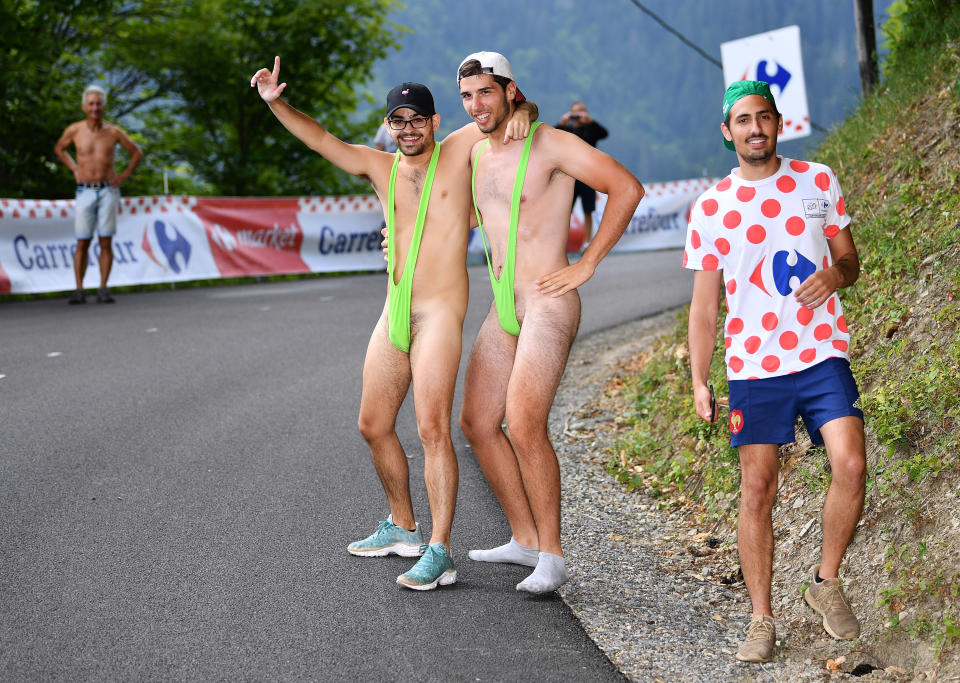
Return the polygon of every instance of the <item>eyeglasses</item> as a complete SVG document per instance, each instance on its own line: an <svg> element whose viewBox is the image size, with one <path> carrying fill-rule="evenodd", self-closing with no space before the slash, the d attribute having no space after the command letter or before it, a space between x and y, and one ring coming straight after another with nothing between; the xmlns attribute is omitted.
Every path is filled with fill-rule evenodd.
<svg viewBox="0 0 960 683"><path fill-rule="evenodd" d="M401 131L405 129L408 123L415 129L425 128L429 119L425 117L415 117L410 119L406 119L392 118L388 120L389 125L391 129Z"/></svg>

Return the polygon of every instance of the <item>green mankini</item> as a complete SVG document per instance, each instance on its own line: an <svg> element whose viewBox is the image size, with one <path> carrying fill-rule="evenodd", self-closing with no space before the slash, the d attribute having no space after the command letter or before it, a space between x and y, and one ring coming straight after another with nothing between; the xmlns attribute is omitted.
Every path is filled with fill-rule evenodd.
<svg viewBox="0 0 960 683"><path fill-rule="evenodd" d="M515 305L514 284L517 233L521 198L530 152L535 131L542 122L534 122L525 141L515 179L511 203L510 220L507 249L500 279L495 278L490 253L482 226L482 222L476 200L475 179L480 156L488 141L484 140L479 149L474 160L471 186L478 225L483 243L500 326L504 331L513 336L520 336L520 324L516 315Z"/></svg>
<svg viewBox="0 0 960 683"><path fill-rule="evenodd" d="M418 256L421 239L441 145L438 141L432 153L421 194L412 238L400 282L394 283L395 253L394 208L396 178L401 155L399 149L395 154L395 158L390 175L388 195L386 221L388 245L388 321L389 339L398 350L409 352L411 336L410 331L410 316L413 278Z"/></svg>

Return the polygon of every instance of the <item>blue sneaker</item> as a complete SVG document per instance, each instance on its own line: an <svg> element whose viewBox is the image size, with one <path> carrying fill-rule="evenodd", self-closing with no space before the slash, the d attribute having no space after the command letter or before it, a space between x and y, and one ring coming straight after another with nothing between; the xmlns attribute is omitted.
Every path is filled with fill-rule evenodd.
<svg viewBox="0 0 960 683"><path fill-rule="evenodd" d="M446 547L440 542L422 546L421 551L423 555L413 568L397 578L397 584L416 590L430 590L435 588L439 585L449 585L456 582L457 574L451 557Z"/></svg>
<svg viewBox="0 0 960 683"><path fill-rule="evenodd" d="M419 557L423 552L421 547L423 543L422 533L418 523L415 531L406 530L394 524L392 520L392 515L389 515L386 521L380 521L378 528L374 533L362 540L350 544L347 549L349 553L358 556L381 557L393 554L405 557Z"/></svg>

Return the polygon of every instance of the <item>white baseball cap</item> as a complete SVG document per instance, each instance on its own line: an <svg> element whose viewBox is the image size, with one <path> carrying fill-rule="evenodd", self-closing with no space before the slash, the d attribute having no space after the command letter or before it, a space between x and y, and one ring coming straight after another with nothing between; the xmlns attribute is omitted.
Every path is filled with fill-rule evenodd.
<svg viewBox="0 0 960 683"><path fill-rule="evenodd" d="M503 77L515 82L515 81L509 61L500 53L489 51L481 51L470 54L463 59L458 67L457 79L458 85L460 81L459 73L464 64L471 60L475 60L479 62L483 73ZM515 102L520 103L526 99L517 86Z"/></svg>
<svg viewBox="0 0 960 683"><path fill-rule="evenodd" d="M458 67L458 83L459 81L459 71L466 62L473 60L480 62L483 73L504 77L511 80L515 80L508 60L501 53L486 51L482 51L473 53L464 58Z"/></svg>

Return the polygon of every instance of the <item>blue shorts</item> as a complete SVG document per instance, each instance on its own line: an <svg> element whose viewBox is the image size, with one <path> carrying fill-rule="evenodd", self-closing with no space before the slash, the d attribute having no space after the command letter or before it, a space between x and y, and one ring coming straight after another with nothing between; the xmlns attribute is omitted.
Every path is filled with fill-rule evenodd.
<svg viewBox="0 0 960 683"><path fill-rule="evenodd" d="M120 202L120 189L111 187L96 188L78 185L75 202L75 235L77 239L92 239L94 230L102 237L111 237L116 234L117 215Z"/></svg>
<svg viewBox="0 0 960 683"><path fill-rule="evenodd" d="M783 376L749 380L728 380L729 391L731 447L752 444L784 444L795 442L795 423L797 415L801 415L814 444L823 445L820 427L830 421L841 417L854 416L863 419L863 414L858 405L859 393L848 361L843 358L829 358L807 369Z"/></svg>

